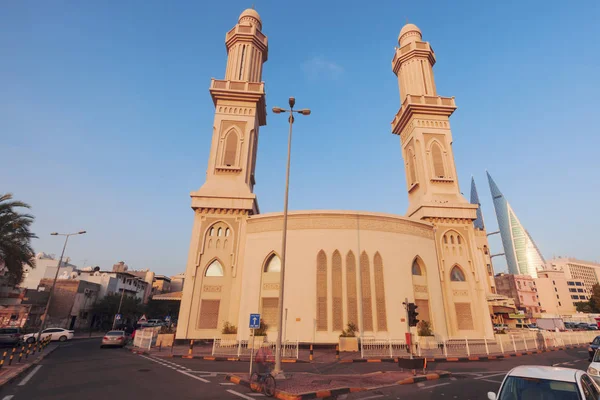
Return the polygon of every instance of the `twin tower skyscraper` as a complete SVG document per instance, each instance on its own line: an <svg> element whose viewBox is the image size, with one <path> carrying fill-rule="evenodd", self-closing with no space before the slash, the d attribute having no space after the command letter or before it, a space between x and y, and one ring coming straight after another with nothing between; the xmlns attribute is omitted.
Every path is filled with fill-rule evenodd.
<svg viewBox="0 0 600 400"><path fill-rule="evenodd" d="M486 172L497 218L499 230L501 237L509 273L514 274L527 275L537 279L537 271L544 269L546 263L540 251L529 233L520 222L513 209L506 199L487 170ZM472 177L471 186L470 203L479 205L477 212L477 219L473 222L476 229L485 229L480 202L474 179Z"/></svg>

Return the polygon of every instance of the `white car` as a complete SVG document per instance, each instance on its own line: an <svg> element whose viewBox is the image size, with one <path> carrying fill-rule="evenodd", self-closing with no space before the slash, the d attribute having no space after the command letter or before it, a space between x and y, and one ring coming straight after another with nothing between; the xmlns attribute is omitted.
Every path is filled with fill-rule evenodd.
<svg viewBox="0 0 600 400"><path fill-rule="evenodd" d="M488 400L537 399L584 400L596 400L600 398L600 388L586 372L574 369L544 366L520 366L513 369L505 376L498 393L488 392Z"/></svg>
<svg viewBox="0 0 600 400"><path fill-rule="evenodd" d="M587 373L593 378L596 383L600 385L600 352L596 351L587 370Z"/></svg>
<svg viewBox="0 0 600 400"><path fill-rule="evenodd" d="M61 328L48 328L43 330L41 334L41 338L42 340L48 337L51 337L50 341L58 341L63 342L72 339L74 335L74 331ZM27 343L33 343L37 340L39 332L24 335L23 340Z"/></svg>

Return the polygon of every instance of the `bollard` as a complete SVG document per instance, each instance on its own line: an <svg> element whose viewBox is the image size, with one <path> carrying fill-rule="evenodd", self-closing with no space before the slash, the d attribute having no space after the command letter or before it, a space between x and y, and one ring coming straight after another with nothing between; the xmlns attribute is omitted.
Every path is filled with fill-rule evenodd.
<svg viewBox="0 0 600 400"><path fill-rule="evenodd" d="M310 344L309 357L309 361L313 362L313 344Z"/></svg>
<svg viewBox="0 0 600 400"><path fill-rule="evenodd" d="M14 359L14 355L16 351L16 347L14 347L12 351L9 359L9 365L8 363L9 367L12 363L13 357Z"/></svg>
<svg viewBox="0 0 600 400"><path fill-rule="evenodd" d="M339 355L339 345L336 345L336 360L339 360L340 356Z"/></svg>
<svg viewBox="0 0 600 400"><path fill-rule="evenodd" d="M3 367L4 361L6 357L7 353L7 351L4 351L2 357L2 359L0 361L0 370Z"/></svg>
<svg viewBox="0 0 600 400"><path fill-rule="evenodd" d="M26 358L27 360L30 353L31 347L31 343L29 343L27 347L26 356Z"/></svg>
<svg viewBox="0 0 600 400"><path fill-rule="evenodd" d="M18 363L20 363L22 358L25 347L26 346L22 346L21 349L21 351L19 353Z"/></svg>
<svg viewBox="0 0 600 400"><path fill-rule="evenodd" d="M193 350L194 340L192 340L194 339L190 340L190 347L189 345L188 355L191 356L193 352Z"/></svg>

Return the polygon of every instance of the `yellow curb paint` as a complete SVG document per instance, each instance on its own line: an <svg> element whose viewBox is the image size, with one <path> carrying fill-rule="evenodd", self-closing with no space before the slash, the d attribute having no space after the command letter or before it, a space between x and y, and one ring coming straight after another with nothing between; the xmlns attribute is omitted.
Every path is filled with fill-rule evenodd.
<svg viewBox="0 0 600 400"><path fill-rule="evenodd" d="M352 360L341 360L340 363L351 363L354 361Z"/></svg>
<svg viewBox="0 0 600 400"><path fill-rule="evenodd" d="M397 384L402 385L406 384L410 384L414 383L414 379L412 378L407 378L401 381L398 381Z"/></svg>
<svg viewBox="0 0 600 400"><path fill-rule="evenodd" d="M490 360L494 360L498 358L495 356L488 356L489 361Z"/></svg>
<svg viewBox="0 0 600 400"><path fill-rule="evenodd" d="M369 363L379 363L382 361L379 359L370 359L366 361Z"/></svg>
<svg viewBox="0 0 600 400"><path fill-rule="evenodd" d="M316 393L316 397L318 398L322 398L331 397L331 391L329 390L323 390L321 391L317 391Z"/></svg>
<svg viewBox="0 0 600 400"><path fill-rule="evenodd" d="M360 392L365 390L367 389L361 388L350 388L350 392L354 393L355 392Z"/></svg>
<svg viewBox="0 0 600 400"><path fill-rule="evenodd" d="M426 376L427 380L434 380L439 379L439 375L437 374L427 374Z"/></svg>
<svg viewBox="0 0 600 400"><path fill-rule="evenodd" d="M468 357L468 360L473 361L478 361L479 359L479 357L475 356L471 356L473 357Z"/></svg>
<svg viewBox="0 0 600 400"><path fill-rule="evenodd" d="M446 358L446 361L458 361L458 358Z"/></svg>
<svg viewBox="0 0 600 400"><path fill-rule="evenodd" d="M238 359L236 358L227 358L227 361L238 361Z"/></svg>

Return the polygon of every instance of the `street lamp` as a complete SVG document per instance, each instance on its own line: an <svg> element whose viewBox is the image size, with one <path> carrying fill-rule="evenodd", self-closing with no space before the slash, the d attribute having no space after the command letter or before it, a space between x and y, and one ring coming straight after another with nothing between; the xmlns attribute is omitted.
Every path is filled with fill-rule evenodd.
<svg viewBox="0 0 600 400"><path fill-rule="evenodd" d="M286 254L287 225L288 207L289 184L291 152L292 130L294 119L294 113L296 113L307 116L312 112L308 109L294 110L295 101L295 97L289 97L289 103L290 109L285 109L278 107L272 108L273 113L278 114L285 112L289 112L289 125L288 148L284 205L282 242L281 263L278 309L278 325L276 346L275 365L274 373L277 374L281 372L281 349L282 339L283 317L284 284L285 276Z"/></svg>
<svg viewBox="0 0 600 400"><path fill-rule="evenodd" d="M42 319L42 323L40 329L38 333L37 341L40 342L41 334L45 327L47 316L53 295L55 288L60 268L69 237L71 236L85 234L87 231L79 231L79 232L64 234L53 232L49 235L58 236L65 236L65 240L64 244L57 268L52 287L51 286L50 292Z"/></svg>

